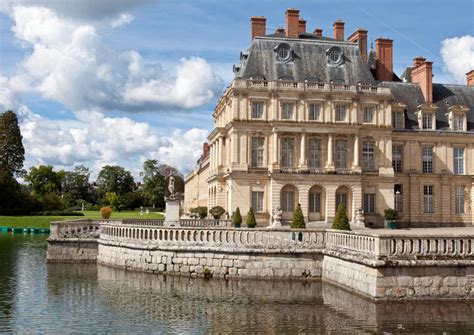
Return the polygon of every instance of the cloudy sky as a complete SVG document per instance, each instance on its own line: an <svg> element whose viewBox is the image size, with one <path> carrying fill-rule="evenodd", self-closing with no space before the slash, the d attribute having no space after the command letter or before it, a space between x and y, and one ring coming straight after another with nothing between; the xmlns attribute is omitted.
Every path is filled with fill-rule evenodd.
<svg viewBox="0 0 474 335"><path fill-rule="evenodd" d="M317 26L323 28L325 35L332 35L332 23L339 18L346 22L346 36L359 27L367 28L370 42L380 36L394 39L394 69L399 75L415 56L423 56L434 62L434 82L465 84L465 73L474 67L474 0L444 1L401 0L397 1L361 0L356 2L346 0L304 1L229 1L75 0L0 0L0 110L14 109L19 115L27 155L26 166L50 164L67 170L80 163L88 166L96 173L104 164L116 164L126 167L137 177L143 161L152 157L188 173L200 155L202 144L212 127L212 111L219 96L232 79L232 64L238 62L239 52L249 46L249 18L253 15L267 16L267 29L269 33L285 23L284 12L287 7L299 8L310 32Z"/></svg>

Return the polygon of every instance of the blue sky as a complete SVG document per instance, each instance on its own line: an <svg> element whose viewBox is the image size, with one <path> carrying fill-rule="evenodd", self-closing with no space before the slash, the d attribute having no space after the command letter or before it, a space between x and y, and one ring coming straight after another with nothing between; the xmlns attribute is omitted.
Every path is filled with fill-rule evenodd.
<svg viewBox="0 0 474 335"><path fill-rule="evenodd" d="M89 0L75 1L22 0L0 4L0 106L20 110L27 152L27 165L54 164L67 169L81 162L97 170L102 164L123 164L137 175L144 158L155 158L178 167L184 172L189 171L198 156L201 143L212 128L212 111L219 95L232 79L232 64L238 62L239 53L248 47L250 39L250 16L266 15L268 33L285 24L284 10L289 7L300 8L300 15L306 19L308 32L321 26L324 35L332 36L332 23L338 19L345 20L346 37L359 26L369 30L369 42L381 36L394 39L394 70L398 75L417 56L423 56L434 62L434 82L461 83L463 67L459 63L473 64L474 1L336 1L167 1ZM89 125L94 121L115 124L117 133L126 134L120 141L112 128L106 131ZM175 150L185 150L182 155L174 155ZM451 41L442 52L444 40ZM102 152L115 149L115 154ZM127 132L136 128L138 133Z"/></svg>

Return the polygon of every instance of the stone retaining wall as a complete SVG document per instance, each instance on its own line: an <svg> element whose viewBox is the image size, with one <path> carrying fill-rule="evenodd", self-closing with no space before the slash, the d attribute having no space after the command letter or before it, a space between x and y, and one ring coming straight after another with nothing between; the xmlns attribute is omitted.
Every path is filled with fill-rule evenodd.
<svg viewBox="0 0 474 335"><path fill-rule="evenodd" d="M49 240L46 258L47 262L68 262L75 263L79 262L88 263L95 263L97 259L98 249L98 243L96 239L65 239L63 240Z"/></svg>
<svg viewBox="0 0 474 335"><path fill-rule="evenodd" d="M104 241L100 242L97 263L109 265L126 269L130 269L156 273L180 274L193 277L201 277L210 276L214 277L255 278L288 278L317 279L321 278L321 270L322 254L317 255L311 254L275 254L262 253L261 250L256 250L252 253L200 252L194 252L179 250L165 250L142 248L132 248L116 245Z"/></svg>

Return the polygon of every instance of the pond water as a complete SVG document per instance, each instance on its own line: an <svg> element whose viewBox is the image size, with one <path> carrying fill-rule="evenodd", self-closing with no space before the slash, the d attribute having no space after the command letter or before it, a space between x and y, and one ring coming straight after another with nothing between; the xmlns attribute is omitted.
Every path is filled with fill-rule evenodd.
<svg viewBox="0 0 474 335"><path fill-rule="evenodd" d="M207 280L129 272L102 266L78 264L45 264L46 236L0 233L0 333L45 333L64 334L111 333L156 334L250 333L279 334L302 333L423 333L474 334L474 302L430 301L386 303L376 303L331 285L314 282L308 283L300 282L237 280Z"/></svg>

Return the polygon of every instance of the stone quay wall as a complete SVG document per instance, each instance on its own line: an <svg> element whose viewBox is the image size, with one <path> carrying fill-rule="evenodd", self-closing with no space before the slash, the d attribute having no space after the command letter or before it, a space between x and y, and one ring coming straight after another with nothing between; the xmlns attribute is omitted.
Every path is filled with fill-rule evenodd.
<svg viewBox="0 0 474 335"><path fill-rule="evenodd" d="M117 221L104 221L97 224L99 230L90 226L73 229L65 225L56 236L64 236L58 239L51 236L49 240L48 260L82 260L79 250L84 248L76 242L78 232L96 235L97 250L96 259L98 263L125 269L156 273L175 274L194 277L322 279L363 295L379 300L433 299L439 298L456 299L474 299L474 230L465 228L408 230L404 231L370 230L347 232L309 229L299 230L258 228L254 229L237 229L220 226L193 227L165 227L158 225L125 224ZM64 231L75 237L69 238L72 247L61 250L61 245L66 239ZM78 227L87 223L74 223ZM94 255L85 251L92 259Z"/></svg>

